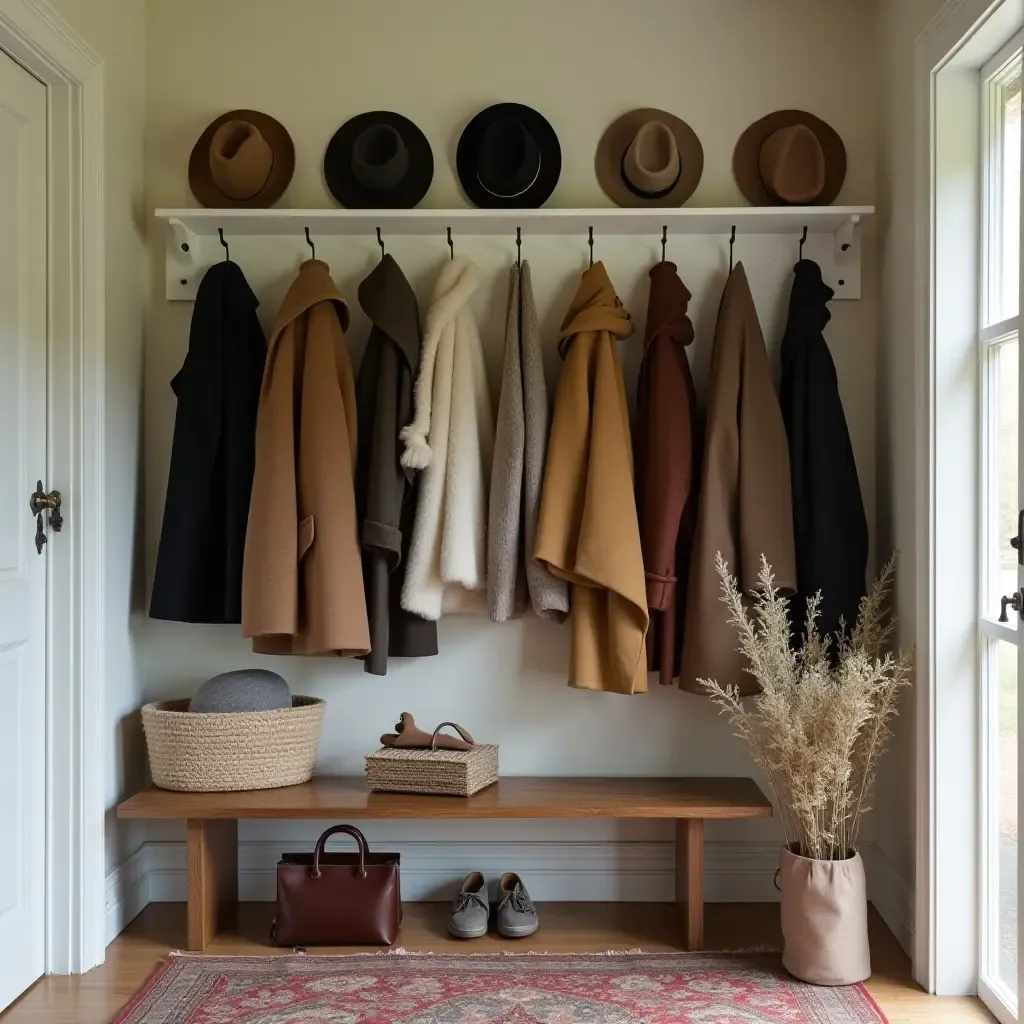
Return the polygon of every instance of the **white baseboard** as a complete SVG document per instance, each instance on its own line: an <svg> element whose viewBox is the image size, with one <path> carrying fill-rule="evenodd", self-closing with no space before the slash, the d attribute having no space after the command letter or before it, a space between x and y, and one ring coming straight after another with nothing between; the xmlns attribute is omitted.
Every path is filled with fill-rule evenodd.
<svg viewBox="0 0 1024 1024"><path fill-rule="evenodd" d="M869 843L863 853L867 877L869 899L904 950L912 959L914 947L914 895L912 886L903 878L881 848L875 843Z"/></svg>
<svg viewBox="0 0 1024 1024"><path fill-rule="evenodd" d="M398 841L386 846L401 853L403 898L411 902L450 900L462 878L471 870L481 870L491 880L511 869L522 875L533 897L539 901L570 901L671 902L675 897L674 845L670 842L601 841L595 842ZM107 877L106 934L108 943L150 902L175 902L187 899L186 851L184 842L147 841ZM705 902L772 902L779 898L773 883L779 852L778 843L709 841L705 846ZM904 948L910 949L913 916L910 890L884 855L871 843L865 852L871 899ZM275 897L275 868L283 848L296 848L295 840L257 841L239 843L239 894L242 901L272 901Z"/></svg>

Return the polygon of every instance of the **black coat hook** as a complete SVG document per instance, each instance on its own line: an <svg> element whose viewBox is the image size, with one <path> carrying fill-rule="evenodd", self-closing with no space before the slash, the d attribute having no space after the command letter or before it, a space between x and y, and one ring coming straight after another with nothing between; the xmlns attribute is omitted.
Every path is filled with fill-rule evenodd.
<svg viewBox="0 0 1024 1024"><path fill-rule="evenodd" d="M315 251L315 247L313 242L310 236L308 225L305 229L305 238L311 250L311 258L314 259L316 258Z"/></svg>
<svg viewBox="0 0 1024 1024"><path fill-rule="evenodd" d="M593 229L591 225L588 230L588 242L590 250L590 267L593 267Z"/></svg>
<svg viewBox="0 0 1024 1024"><path fill-rule="evenodd" d="M803 258L803 248L807 238L808 230L806 224L803 228L802 233L799 244L799 259L802 260Z"/></svg>
<svg viewBox="0 0 1024 1024"><path fill-rule="evenodd" d="M733 269L733 248L736 236L736 228L733 224L731 228L731 233L729 241L729 272L732 273Z"/></svg>
<svg viewBox="0 0 1024 1024"><path fill-rule="evenodd" d="M218 228L220 243L225 248L225 261L230 261L230 253L229 246L224 237L223 228Z"/></svg>
<svg viewBox="0 0 1024 1024"><path fill-rule="evenodd" d="M521 228L517 227L516 235L517 255L517 259L516 263L517 267L521 267Z"/></svg>
<svg viewBox="0 0 1024 1024"><path fill-rule="evenodd" d="M447 240L450 250L450 259L453 260L454 258L454 250L451 230L450 225L447 229Z"/></svg>
<svg viewBox="0 0 1024 1024"><path fill-rule="evenodd" d="M384 244L382 240L381 233L381 229L377 226L376 231L377 240L381 250L381 259L383 260L385 253L385 249Z"/></svg>
<svg viewBox="0 0 1024 1024"><path fill-rule="evenodd" d="M663 225L663 232L661 241L662 251L661 259L663 263L666 258L667 232L667 225Z"/></svg>

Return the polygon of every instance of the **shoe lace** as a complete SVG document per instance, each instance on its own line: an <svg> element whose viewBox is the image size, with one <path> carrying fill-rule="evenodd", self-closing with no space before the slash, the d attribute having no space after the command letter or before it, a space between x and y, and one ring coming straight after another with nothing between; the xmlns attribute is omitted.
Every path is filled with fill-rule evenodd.
<svg viewBox="0 0 1024 1024"><path fill-rule="evenodd" d="M530 900L522 886L517 884L512 890L508 891L503 900L502 905L510 904L513 910L520 913L535 913L534 903Z"/></svg>
<svg viewBox="0 0 1024 1024"><path fill-rule="evenodd" d="M486 910L488 906L484 897L478 892L465 891L459 893L456 901L455 912L458 913L465 910L475 904Z"/></svg>

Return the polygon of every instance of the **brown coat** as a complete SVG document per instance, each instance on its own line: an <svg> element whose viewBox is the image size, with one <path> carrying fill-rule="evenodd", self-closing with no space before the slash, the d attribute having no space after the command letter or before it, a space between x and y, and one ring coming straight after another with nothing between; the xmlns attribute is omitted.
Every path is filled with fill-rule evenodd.
<svg viewBox="0 0 1024 1024"><path fill-rule="evenodd" d="M721 685L737 685L743 694L757 693L757 685L745 669L745 661L737 651L738 639L735 627L728 622L715 563L719 551L746 594L755 588L762 554L771 565L779 588L795 590L796 579L790 473L787 439L763 338L744 268L738 263L726 283L721 303L713 348L697 527L690 567L680 685L693 692L706 693L698 679L715 678Z"/></svg>
<svg viewBox="0 0 1024 1024"><path fill-rule="evenodd" d="M350 315L323 261L305 261L283 302L270 339L260 397L256 433L256 463L245 550L242 603L242 632L253 639L254 652L267 654L362 655L370 648L359 546L353 481L357 437L354 377L344 338Z"/></svg>
<svg viewBox="0 0 1024 1024"><path fill-rule="evenodd" d="M651 285L646 325L646 344L638 381L636 431L634 439L637 508L646 580L647 603L654 637L648 636L648 668L658 671L661 684L670 684L678 669L686 582L696 517L699 431L696 395L686 351L695 334L686 309L691 296L677 274L675 263L660 262L650 270Z"/></svg>
<svg viewBox="0 0 1024 1024"><path fill-rule="evenodd" d="M571 645L569 683L574 687L630 694L646 690L645 637L648 625L643 564L633 491L629 420L617 342L632 333L632 325L610 282L601 262L585 272L559 334L559 352L565 362L557 388L542 491L535 554L555 575L570 582Z"/></svg>

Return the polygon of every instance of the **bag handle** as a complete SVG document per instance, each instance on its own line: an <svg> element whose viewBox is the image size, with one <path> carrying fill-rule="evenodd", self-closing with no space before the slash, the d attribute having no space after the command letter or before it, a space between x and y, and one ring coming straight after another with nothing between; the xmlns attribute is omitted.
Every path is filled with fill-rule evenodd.
<svg viewBox="0 0 1024 1024"><path fill-rule="evenodd" d="M441 722L434 731L431 738L431 750L436 750L437 739L442 729L446 727L450 727L454 729L468 746L474 746L475 742L470 734L455 722Z"/></svg>
<svg viewBox="0 0 1024 1024"><path fill-rule="evenodd" d="M340 824L327 829L320 837L315 846L312 871L312 878L321 878L321 873L319 861L329 837L335 834L344 833L353 837L357 844L359 852L359 860L358 877L363 880L366 876L365 859L368 852L368 845L362 832L354 826L346 824Z"/></svg>

